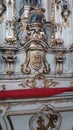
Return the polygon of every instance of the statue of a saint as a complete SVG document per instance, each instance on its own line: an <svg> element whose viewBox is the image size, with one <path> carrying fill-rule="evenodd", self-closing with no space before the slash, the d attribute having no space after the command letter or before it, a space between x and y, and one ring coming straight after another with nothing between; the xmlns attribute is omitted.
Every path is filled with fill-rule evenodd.
<svg viewBox="0 0 73 130"><path fill-rule="evenodd" d="M45 10L44 8L39 8L38 4L36 7L37 8L31 7L30 7L28 15L29 21L29 23L40 23L44 24L46 21L45 14L44 16Z"/></svg>

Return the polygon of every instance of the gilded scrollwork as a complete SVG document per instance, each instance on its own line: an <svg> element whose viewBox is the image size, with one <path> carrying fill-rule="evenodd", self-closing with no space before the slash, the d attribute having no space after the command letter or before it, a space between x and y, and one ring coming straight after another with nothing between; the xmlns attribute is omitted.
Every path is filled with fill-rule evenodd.
<svg viewBox="0 0 73 130"><path fill-rule="evenodd" d="M21 71L24 73L30 73L31 72L32 73L30 70L26 72L26 67L27 69L31 67L31 68L35 70L39 70L41 72L48 74L50 71L50 66L46 59L46 58L45 54L46 56L45 49L47 48L47 44L44 42L43 42L39 39L40 37L39 33L37 36L35 36L33 35L31 39L32 41L29 43L26 42L24 46L25 46L26 52L26 59L24 63L24 64L21 65ZM33 37L34 40L32 40Z"/></svg>
<svg viewBox="0 0 73 130"><path fill-rule="evenodd" d="M41 114L40 112L32 116L29 122L30 130L35 130L33 129L42 130L47 130L52 129L50 130L55 129L56 130L60 128L62 120L61 115L53 110L49 110L47 111L43 111Z"/></svg>
<svg viewBox="0 0 73 130"><path fill-rule="evenodd" d="M40 87L48 88L48 87L56 87L57 85L61 84L53 79L49 79L45 77L43 74L38 74L31 79L28 78L28 79L23 80L24 81L19 84L19 86L22 86L23 88L27 88L28 87L28 88L39 88ZM40 82L40 85L39 85ZM41 86L40 85L41 85ZM43 85L43 86L42 86Z"/></svg>
<svg viewBox="0 0 73 130"><path fill-rule="evenodd" d="M58 120L58 115L54 113L50 114L48 114L50 115L46 117L49 119L49 124L48 122L47 128L51 127L49 128L53 129L51 128L56 128L56 124Z"/></svg>
<svg viewBox="0 0 73 130"><path fill-rule="evenodd" d="M68 51L64 48L64 33L63 26L65 30L67 26L70 28L69 16L71 12L70 11L67 7L67 5L61 5L61 0L50 0L51 4L50 9L51 7L51 11L47 10L48 14L47 14L43 8L40 8L36 7L32 10L31 10L27 13L26 7L23 8L24 12L20 17L18 21L18 12L17 13L17 20L16 17L16 10L19 11L16 8L16 0L6 0L6 13L3 6L2 8L3 8L2 12L0 12L0 26L1 26L3 20L4 23L3 28L5 31L5 40L3 44L1 42L0 47L0 59L1 57L0 63L4 64L5 70L4 68L3 75L1 70L0 74L0 78L2 79L0 86L0 91L21 89L24 90L28 88L28 89L39 88L52 88L56 87L57 88L64 85L64 87L69 87L67 86L73 87L72 77L72 73L67 73L67 75L63 75L63 71L64 71L63 65L65 58L65 53L66 51L68 56L68 52L72 52L73 50L73 45L71 45ZM6 124L5 128L0 123L0 129L2 130L2 127L4 130L6 129L11 130L11 125L9 129L8 119L6 123L5 117L12 116L12 117L10 117L12 122L12 118L16 118L17 120L17 117L13 117L14 116L32 116L29 122L29 118L28 120L28 126L30 130L59 130L61 125L62 118L59 112L68 112L68 111L72 112L73 110L73 106L70 106L73 101L73 96L72 92L70 96L67 91L67 96L66 93L65 93L61 95L38 98L32 98L31 96L31 99L27 98L22 99L2 100L0 102L0 115L2 114L4 115L0 116L0 120L5 121L4 124ZM47 33L50 38L51 36L50 41L49 41L44 30L47 25L52 29L48 29ZM57 107L49 107L46 105L46 107L39 107L43 105L42 104L53 104ZM62 23L56 23L56 20L57 12L59 12L57 16L61 15L59 19L60 19ZM13 10L11 11L13 15L11 15L12 19L8 18L8 13L12 14L8 11L9 9L10 8ZM51 16L47 16L52 21L46 21L45 16L45 14ZM2 105L5 109L5 113L1 108ZM25 17L26 13L30 16ZM17 39L17 31L18 33L18 42ZM70 59L70 63L72 63L72 59ZM62 104L66 104L65 106L61 106ZM15 123L14 127L15 129L16 122L13 123ZM16 52L17 54L17 61L16 58ZM27 110L27 106L31 106L28 108ZM4 18L4 16L5 12L6 14ZM71 64L70 68L73 65ZM1 0L0 2L0 6L1 4ZM34 16L34 20L33 18L32 16ZM56 34L60 34L56 36ZM1 6L0 9L1 11ZM60 75L55 75L58 74ZM68 78L66 77L69 76Z"/></svg>
<svg viewBox="0 0 73 130"><path fill-rule="evenodd" d="M56 73L60 75L61 74L63 73L63 63L66 58L63 52L58 52L58 54L57 52L55 56L56 62Z"/></svg>
<svg viewBox="0 0 73 130"><path fill-rule="evenodd" d="M30 74L31 73L31 69L29 65L30 59L30 55L29 57L30 54L28 50L26 53L26 62L25 60L24 64L21 65L21 72L26 74Z"/></svg>
<svg viewBox="0 0 73 130"><path fill-rule="evenodd" d="M37 122L38 125L37 130L47 130L47 129L44 123L45 122L43 118L41 117L43 116L39 116Z"/></svg>

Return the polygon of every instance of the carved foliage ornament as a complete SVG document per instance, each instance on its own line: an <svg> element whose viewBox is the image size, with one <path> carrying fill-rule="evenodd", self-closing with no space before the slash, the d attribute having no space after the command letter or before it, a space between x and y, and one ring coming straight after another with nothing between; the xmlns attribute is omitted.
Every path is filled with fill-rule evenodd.
<svg viewBox="0 0 73 130"><path fill-rule="evenodd" d="M51 129L58 130L60 128L62 120L61 115L59 113L49 109L48 111L40 112L39 113L32 116L29 123L30 129L31 130L51 130L49 129L53 130Z"/></svg>
<svg viewBox="0 0 73 130"><path fill-rule="evenodd" d="M21 86L24 88L40 88L40 86L44 88L55 87L58 85L59 85L61 84L53 79L48 79L42 74L38 74L31 79L29 79L29 78L25 80L22 82L20 82L22 83L18 85ZM39 85L39 83L40 83L40 84Z"/></svg>

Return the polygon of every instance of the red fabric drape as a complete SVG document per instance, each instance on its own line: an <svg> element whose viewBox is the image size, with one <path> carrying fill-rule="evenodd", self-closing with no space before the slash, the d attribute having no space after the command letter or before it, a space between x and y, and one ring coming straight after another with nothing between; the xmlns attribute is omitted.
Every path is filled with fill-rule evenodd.
<svg viewBox="0 0 73 130"><path fill-rule="evenodd" d="M21 90L16 90L4 91L0 91L0 99L13 99L26 98L30 98L39 97L37 98L42 97L47 97L55 95L60 94L64 92L66 92L73 91L73 88L37 88L33 89L29 89Z"/></svg>

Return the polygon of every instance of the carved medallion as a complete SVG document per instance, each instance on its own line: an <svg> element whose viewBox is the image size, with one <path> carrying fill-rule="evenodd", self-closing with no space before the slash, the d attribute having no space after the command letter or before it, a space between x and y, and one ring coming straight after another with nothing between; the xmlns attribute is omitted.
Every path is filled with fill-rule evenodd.
<svg viewBox="0 0 73 130"><path fill-rule="evenodd" d="M30 61L31 63L32 68L36 70L40 69L42 65L42 63L41 65L42 61L41 56L39 52L35 52L31 57Z"/></svg>
<svg viewBox="0 0 73 130"><path fill-rule="evenodd" d="M60 127L62 119L61 120L61 115L59 113L55 112L50 112L49 110L49 113L45 113L47 112L43 113L35 114L35 115L31 117L33 118L31 118L29 123L30 127L30 130L58 130Z"/></svg>

